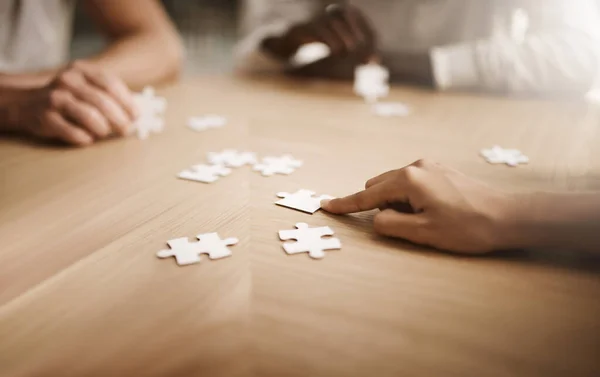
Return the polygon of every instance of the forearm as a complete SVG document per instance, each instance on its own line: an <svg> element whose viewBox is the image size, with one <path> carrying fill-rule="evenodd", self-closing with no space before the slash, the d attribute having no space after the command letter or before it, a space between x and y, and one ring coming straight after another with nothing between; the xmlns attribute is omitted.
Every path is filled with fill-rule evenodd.
<svg viewBox="0 0 600 377"><path fill-rule="evenodd" d="M12 88L0 85L0 132L5 131L14 131L18 129L21 123L22 116L24 113L24 109L26 109L31 101L33 90L20 88Z"/></svg>
<svg viewBox="0 0 600 377"><path fill-rule="evenodd" d="M6 74L0 73L0 90L15 89L27 89L38 88L47 85L61 68L58 68L38 72L34 72L14 74Z"/></svg>
<svg viewBox="0 0 600 377"><path fill-rule="evenodd" d="M120 78L131 88L139 89L146 85L162 83L174 80L178 77L183 59L183 48L178 38L174 36L168 36L150 33L136 34L114 41L108 48L98 55L85 60L97 65Z"/></svg>
<svg viewBox="0 0 600 377"><path fill-rule="evenodd" d="M505 230L500 237L504 237L503 246L511 248L538 248L571 249L600 253L600 194L596 193L582 194L568 194L538 193L536 194L516 195L512 205L507 206L510 212L505 219Z"/></svg>

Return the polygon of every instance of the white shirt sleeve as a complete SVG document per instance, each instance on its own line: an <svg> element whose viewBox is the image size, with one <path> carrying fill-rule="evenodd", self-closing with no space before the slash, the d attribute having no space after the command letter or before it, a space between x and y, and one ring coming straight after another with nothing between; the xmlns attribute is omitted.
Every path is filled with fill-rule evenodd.
<svg viewBox="0 0 600 377"><path fill-rule="evenodd" d="M511 93L584 93L589 90L600 67L600 11L593 0L544 0L544 4L532 5L532 1L523 1L523 7L517 12L527 14L528 28L521 36L515 34L515 30L505 30L488 39L435 48L430 52L436 85L440 90L459 89L479 89ZM513 13L512 28L519 27ZM512 1L518 5L519 1Z"/></svg>
<svg viewBox="0 0 600 377"><path fill-rule="evenodd" d="M236 67L239 71L256 73L277 71L284 69L284 64L262 51L260 47L263 40L268 37L275 37L283 35L293 24L306 21L317 11L322 4L320 0L245 0L242 5L242 12L241 29L244 36L235 48Z"/></svg>

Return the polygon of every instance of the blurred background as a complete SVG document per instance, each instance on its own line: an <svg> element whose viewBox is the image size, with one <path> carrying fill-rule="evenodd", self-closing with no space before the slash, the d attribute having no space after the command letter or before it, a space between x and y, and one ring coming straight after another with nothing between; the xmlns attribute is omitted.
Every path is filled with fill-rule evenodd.
<svg viewBox="0 0 600 377"><path fill-rule="evenodd" d="M236 42L237 0L163 0L164 5L179 31L186 47L185 75L208 73L227 73L233 70L232 49ZM101 50L105 42L103 38L97 31L84 12L78 7L75 22L75 33L71 48L71 53L74 58L84 57Z"/></svg>

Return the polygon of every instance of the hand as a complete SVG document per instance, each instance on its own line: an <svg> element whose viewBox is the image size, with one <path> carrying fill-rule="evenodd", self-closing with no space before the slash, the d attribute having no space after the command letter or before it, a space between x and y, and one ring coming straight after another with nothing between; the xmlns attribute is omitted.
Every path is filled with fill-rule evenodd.
<svg viewBox="0 0 600 377"><path fill-rule="evenodd" d="M510 195L495 190L456 171L435 163L422 160L401 169L390 171L367 181L365 190L346 197L322 202L323 209L335 214L345 214L370 210L378 208L382 211L374 216L374 230L383 235L402 238L412 242L450 251L474 254L482 253L509 246L501 238L508 238L506 226L514 200Z"/></svg>
<svg viewBox="0 0 600 377"><path fill-rule="evenodd" d="M373 30L366 18L358 8L350 6L331 6L323 14L308 22L296 25L290 28L286 34L278 38L267 38L263 43L263 47L277 57L286 61L290 59L302 45L313 42L321 42L327 45L331 51L330 59L347 58L351 57L366 62L375 54L376 38Z"/></svg>
<svg viewBox="0 0 600 377"><path fill-rule="evenodd" d="M49 85L38 89L31 90L29 100L19 113L19 129L26 132L43 138L58 139L76 146L85 146L91 144L96 140L104 139L113 135L125 135L132 128L132 123L137 116L137 111L131 92L121 80L88 64L80 62L75 62L55 76Z"/></svg>

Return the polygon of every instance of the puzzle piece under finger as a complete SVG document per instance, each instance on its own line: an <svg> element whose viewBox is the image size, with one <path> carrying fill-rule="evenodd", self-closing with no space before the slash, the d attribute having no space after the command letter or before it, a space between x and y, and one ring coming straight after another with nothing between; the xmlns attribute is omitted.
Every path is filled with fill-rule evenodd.
<svg viewBox="0 0 600 377"><path fill-rule="evenodd" d="M253 170L261 172L263 176L271 176L275 174L281 174L288 175L294 172L295 170L303 165L303 161L295 159L292 155L284 155L280 157L264 157L260 163L255 164Z"/></svg>
<svg viewBox="0 0 600 377"><path fill-rule="evenodd" d="M195 181L205 183L212 183L216 181L221 177L225 177L231 173L231 169L225 167L221 165L210 165L198 164L200 165L195 165L191 168L183 171L178 174L178 178L186 180Z"/></svg>
<svg viewBox="0 0 600 377"><path fill-rule="evenodd" d="M174 257L180 266L198 263L201 261L200 254L207 254L211 260L224 258L232 255L232 253L227 247L238 243L238 238L229 238L222 240L217 233L202 234L197 236L198 242L189 242L189 238L178 238L167 242L171 249L162 250L157 253L158 258L165 258Z"/></svg>
<svg viewBox="0 0 600 377"><path fill-rule="evenodd" d="M282 241L291 240L295 240L298 242L287 242L282 245L287 254L294 254L307 252L312 259L320 259L324 258L326 250L341 249L341 243L339 239L335 238L322 238L325 236L331 236L335 234L332 229L328 227L309 228L308 224L304 223L298 223L295 230L285 230L279 231L279 236Z"/></svg>
<svg viewBox="0 0 600 377"><path fill-rule="evenodd" d="M275 204L289 208L312 214L321 208L321 201L327 199L332 199L335 197L328 195L315 196L315 192L308 190L302 189L292 194L284 192L277 193L277 196L282 199L275 202Z"/></svg>

